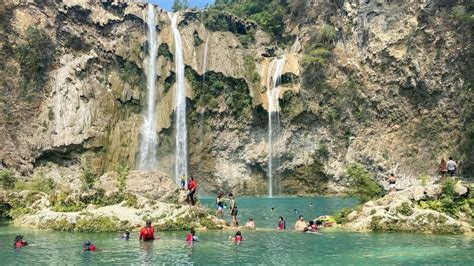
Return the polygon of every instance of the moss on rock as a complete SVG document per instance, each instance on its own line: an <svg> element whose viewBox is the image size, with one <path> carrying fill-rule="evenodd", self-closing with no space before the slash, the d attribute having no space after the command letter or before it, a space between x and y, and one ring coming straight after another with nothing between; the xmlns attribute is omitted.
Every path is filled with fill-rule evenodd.
<svg viewBox="0 0 474 266"><path fill-rule="evenodd" d="M114 232L119 231L118 220L117 218L113 217L99 216L101 217L84 218L80 218L77 222L75 227L75 231L82 232Z"/></svg>

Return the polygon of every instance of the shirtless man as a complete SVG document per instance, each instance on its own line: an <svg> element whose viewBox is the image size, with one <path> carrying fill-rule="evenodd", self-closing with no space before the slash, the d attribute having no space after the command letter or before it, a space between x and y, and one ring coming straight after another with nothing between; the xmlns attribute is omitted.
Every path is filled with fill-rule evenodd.
<svg viewBox="0 0 474 266"><path fill-rule="evenodd" d="M300 215L298 220L296 221L295 226L295 230L298 231L302 231L302 233L307 226L306 221L305 223L303 215Z"/></svg>

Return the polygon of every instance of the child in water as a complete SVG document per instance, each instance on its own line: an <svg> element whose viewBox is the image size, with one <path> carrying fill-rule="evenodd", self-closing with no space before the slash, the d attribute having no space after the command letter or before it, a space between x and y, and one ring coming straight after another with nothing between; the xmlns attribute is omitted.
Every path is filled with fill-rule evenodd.
<svg viewBox="0 0 474 266"><path fill-rule="evenodd" d="M187 234L186 238L186 242L191 243L196 242L198 241L198 237L194 234L196 233L194 229L191 229L189 233Z"/></svg>
<svg viewBox="0 0 474 266"><path fill-rule="evenodd" d="M246 240L242 237L242 235L240 231L237 231L235 235L236 236L229 236L229 238L228 239L237 243L238 244L242 241Z"/></svg>
<svg viewBox="0 0 474 266"><path fill-rule="evenodd" d="M279 217L278 225L278 229L281 230L286 230L286 222L282 216Z"/></svg>
<svg viewBox="0 0 474 266"><path fill-rule="evenodd" d="M254 218L248 218L248 220L245 226L246 227L253 230L256 228L255 223L253 219Z"/></svg>
<svg viewBox="0 0 474 266"><path fill-rule="evenodd" d="M95 245L94 245L88 240L87 239L84 243L83 247L83 251L96 251L96 249Z"/></svg>
<svg viewBox="0 0 474 266"><path fill-rule="evenodd" d="M22 235L18 235L15 237L15 241L14 246L16 248L21 248L29 244L24 240L23 241L23 237Z"/></svg>
<svg viewBox="0 0 474 266"><path fill-rule="evenodd" d="M121 237L122 240L129 240L130 234L131 233L127 230L126 230Z"/></svg>

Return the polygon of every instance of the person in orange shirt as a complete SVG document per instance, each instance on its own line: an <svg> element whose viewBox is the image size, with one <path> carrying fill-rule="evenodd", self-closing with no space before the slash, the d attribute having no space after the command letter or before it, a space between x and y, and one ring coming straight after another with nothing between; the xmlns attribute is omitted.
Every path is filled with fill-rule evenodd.
<svg viewBox="0 0 474 266"><path fill-rule="evenodd" d="M186 200L189 204L189 202L194 206L195 204L194 195L196 191L197 187L197 184L194 178L194 177L191 176L188 181L188 192L186 198Z"/></svg>
<svg viewBox="0 0 474 266"><path fill-rule="evenodd" d="M154 227L153 229L152 224L151 220L147 220L146 222L146 226L142 228L141 229L139 235L139 240L147 241L151 241L155 239L154 236Z"/></svg>

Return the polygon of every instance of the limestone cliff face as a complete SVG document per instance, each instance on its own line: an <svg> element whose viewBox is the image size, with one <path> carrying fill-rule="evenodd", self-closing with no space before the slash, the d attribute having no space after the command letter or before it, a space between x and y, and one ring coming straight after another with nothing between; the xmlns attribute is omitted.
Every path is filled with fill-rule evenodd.
<svg viewBox="0 0 474 266"><path fill-rule="evenodd" d="M206 12L190 11L180 13L179 27L183 40L188 106L188 128L190 173L200 178L200 188L209 192L227 189L250 194L267 194L268 142L267 91L273 78L269 66L276 57L286 56L280 98L281 122L274 148L275 160L282 193L321 193L341 191L347 184L344 174L345 164L358 161L375 173L396 172L405 184L415 183L421 173L434 174L440 158L456 153L471 118L468 111L473 107L471 89L465 89L467 83L465 54L472 42L470 31L452 16L452 6L435 1L397 3L379 0L375 1L308 1L302 12L289 14L286 22L288 34L295 41L284 46L276 46L268 34L255 24L227 14L222 15L227 24L225 29L211 29ZM60 1L9 1L0 9L2 29L0 43L2 51L0 132L0 156L3 166L17 170L24 175L31 175L41 165L71 169L86 164L101 174L121 164L135 166L146 93L145 75L147 67L146 8L145 4L113 2L93 4L89 1L64 0ZM173 176L174 150L174 95L175 91L174 44L169 17L165 11L156 8L158 50L157 67L157 125L159 137L159 169ZM19 48L28 44L32 27L48 35L53 49L48 64L44 64L44 81L37 86L24 86L26 64ZM327 41L333 55L325 63L307 64L305 61L316 36L327 24L337 31L335 37Z"/></svg>

